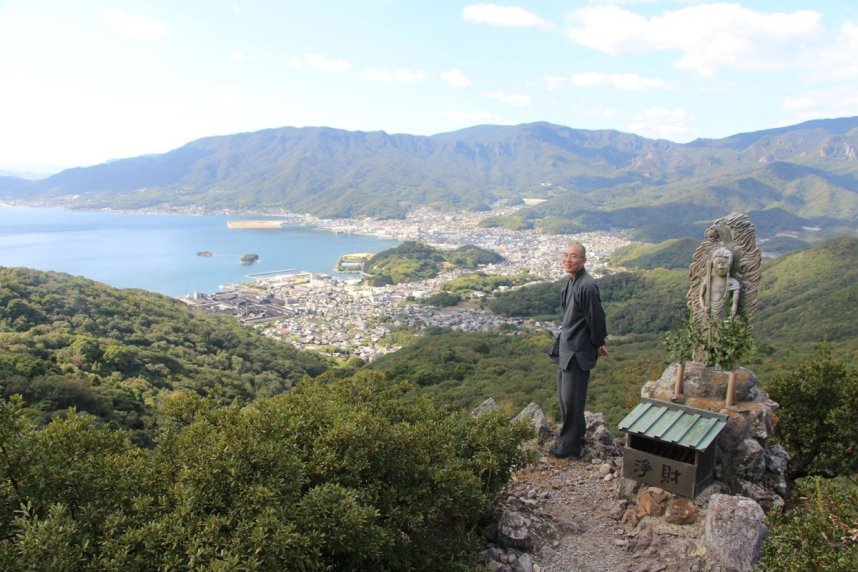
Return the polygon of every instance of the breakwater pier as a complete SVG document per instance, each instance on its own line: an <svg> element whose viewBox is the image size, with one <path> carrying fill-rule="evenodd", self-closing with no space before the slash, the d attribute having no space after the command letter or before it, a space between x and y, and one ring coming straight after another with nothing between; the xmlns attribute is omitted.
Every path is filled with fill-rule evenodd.
<svg viewBox="0 0 858 572"><path fill-rule="evenodd" d="M289 268L287 269L275 270L259 272L246 274L247 277L257 277L274 275L279 274L283 274L297 271L293 268Z"/></svg>
<svg viewBox="0 0 858 572"><path fill-rule="evenodd" d="M227 223L227 227L231 229L277 229L282 228L286 221L278 220L229 220Z"/></svg>

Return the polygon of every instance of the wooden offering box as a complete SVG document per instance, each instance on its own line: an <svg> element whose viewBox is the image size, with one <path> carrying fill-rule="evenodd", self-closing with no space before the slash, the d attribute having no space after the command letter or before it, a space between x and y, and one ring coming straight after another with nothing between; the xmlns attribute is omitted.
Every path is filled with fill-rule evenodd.
<svg viewBox="0 0 858 572"><path fill-rule="evenodd" d="M695 496L713 481L714 476L715 454L715 439L726 425L727 417L718 413L652 399L645 398L619 423L619 429L627 433L627 440L623 455L623 476L690 498Z"/></svg>

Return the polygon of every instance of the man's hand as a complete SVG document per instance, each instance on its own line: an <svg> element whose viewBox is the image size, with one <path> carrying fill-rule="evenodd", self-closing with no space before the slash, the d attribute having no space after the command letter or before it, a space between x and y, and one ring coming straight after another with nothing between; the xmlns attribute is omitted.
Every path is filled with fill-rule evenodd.
<svg viewBox="0 0 858 572"><path fill-rule="evenodd" d="M598 348L598 356L602 357L603 356L607 356L608 354L607 346L603 345Z"/></svg>

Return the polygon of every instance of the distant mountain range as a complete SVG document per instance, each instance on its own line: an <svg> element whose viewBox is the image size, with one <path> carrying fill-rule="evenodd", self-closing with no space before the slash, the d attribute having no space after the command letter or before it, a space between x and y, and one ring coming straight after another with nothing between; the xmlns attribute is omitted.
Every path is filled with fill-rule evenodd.
<svg viewBox="0 0 858 572"><path fill-rule="evenodd" d="M546 123L505 126L486 125L430 136L346 131L323 127L301 128L288 127L199 139L167 153L123 159L91 167L70 169L37 181L0 175L0 200L83 208L148 209L195 209L201 211L291 211L331 217L401 218L413 207L485 210L498 201L518 202L536 198L520 214L532 224L557 233L617 228L634 229L638 238L655 241L684 236L697 236L711 221L732 211L747 212L764 239L783 233L814 240L857 233L858 224L858 117L811 121L791 126L681 144L609 130L582 130Z"/></svg>

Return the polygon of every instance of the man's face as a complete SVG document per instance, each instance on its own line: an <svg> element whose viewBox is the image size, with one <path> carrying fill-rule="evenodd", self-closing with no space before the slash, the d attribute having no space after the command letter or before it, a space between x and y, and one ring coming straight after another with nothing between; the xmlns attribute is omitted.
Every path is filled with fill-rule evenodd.
<svg viewBox="0 0 858 572"><path fill-rule="evenodd" d="M565 250L563 254L563 268L565 272L574 275L584 266L586 259L584 256L582 247L579 245L570 245Z"/></svg>

